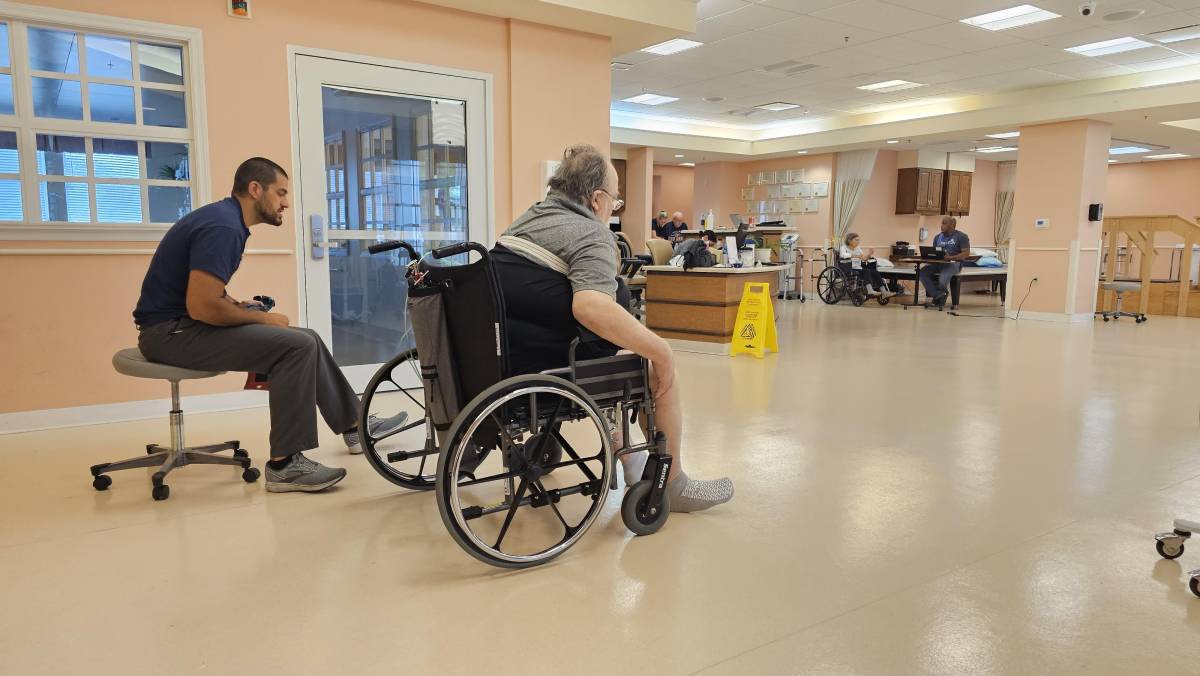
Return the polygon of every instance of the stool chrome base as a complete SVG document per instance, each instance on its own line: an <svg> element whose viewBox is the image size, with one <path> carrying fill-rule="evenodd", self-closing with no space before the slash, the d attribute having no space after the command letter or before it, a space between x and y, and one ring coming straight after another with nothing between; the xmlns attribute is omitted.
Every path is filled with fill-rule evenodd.
<svg viewBox="0 0 1200 676"><path fill-rule="evenodd" d="M113 481L107 474L114 471L159 466L152 476L152 496L156 501L169 498L170 488L164 481L168 473L177 468L192 464L206 464L239 466L243 469L242 478L246 483L254 483L260 476L260 470L252 467L248 452L240 448L240 442L236 440L210 445L195 447L184 447L183 413L180 409L178 381L172 381L172 410L170 414L171 442L170 448L151 443L146 446L146 455L110 463L101 463L90 467L94 488L99 491L107 490ZM218 455L224 451L234 451L232 456Z"/></svg>

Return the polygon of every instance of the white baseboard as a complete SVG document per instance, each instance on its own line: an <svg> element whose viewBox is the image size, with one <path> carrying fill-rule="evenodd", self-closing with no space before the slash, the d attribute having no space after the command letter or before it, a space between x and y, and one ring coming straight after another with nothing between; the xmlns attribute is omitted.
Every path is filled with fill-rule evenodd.
<svg viewBox="0 0 1200 676"><path fill-rule="evenodd" d="M1094 320L1094 313L1077 313L1073 314L1021 311L1019 319L1024 320L1074 324L1090 322ZM1011 319L1017 319L1018 311L1007 311L1006 316Z"/></svg>
<svg viewBox="0 0 1200 676"><path fill-rule="evenodd" d="M166 423L171 406L169 398L56 409L39 410L0 414L0 435L90 425L161 418ZM268 393L261 391L239 391L226 393L186 396L182 396L182 407L186 414L227 411L268 406Z"/></svg>

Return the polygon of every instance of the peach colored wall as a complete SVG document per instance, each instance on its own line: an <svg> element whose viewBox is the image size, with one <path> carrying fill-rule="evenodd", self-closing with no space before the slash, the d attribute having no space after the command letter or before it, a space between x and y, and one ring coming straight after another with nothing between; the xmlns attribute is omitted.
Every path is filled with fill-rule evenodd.
<svg viewBox="0 0 1200 676"><path fill-rule="evenodd" d="M820 209L816 214L794 214L795 224L799 231L801 246L820 246L832 231L834 154L824 154L735 163L711 163L698 165L694 202L696 214L704 214L712 208L717 227L729 226L728 213L745 213L745 202L741 199L740 190L747 186L747 175L752 172L782 169L806 169L806 181L815 182L828 181L830 185L830 197L819 199Z"/></svg>
<svg viewBox="0 0 1200 676"><path fill-rule="evenodd" d="M898 151L880 150L870 184L850 229L860 235L863 246L876 248L877 252L885 250L896 241L906 241L917 245L919 228L925 226L933 236L939 227L941 216L895 215L895 208L898 173ZM977 161L972 180L971 213L958 218L958 228L969 236L973 246L994 247L995 194L997 187L997 162Z"/></svg>
<svg viewBox="0 0 1200 676"><path fill-rule="evenodd" d="M1011 293L1008 300L1012 307L1021 299L1033 278L1039 279L1029 293L1024 308L1027 312L1063 313L1088 311L1090 303L1081 306L1080 298L1095 297L1096 282L1093 257L1082 255L1075 279L1076 291L1074 299L1068 299L1071 245L1076 240L1082 249L1093 248L1099 243L1099 225L1087 223L1086 204L1104 201L1108 168L1107 161L1111 129L1109 124L1088 120L1078 120L1062 123L1029 126L1021 128L1020 157L1017 167L1012 235L1017 245L1016 255L1010 263L1010 282L1017 298ZM1050 228L1035 230L1034 221L1039 218L1050 219Z"/></svg>
<svg viewBox="0 0 1200 676"><path fill-rule="evenodd" d="M560 159L565 148L571 144L588 143L607 153L609 146L609 103L611 70L608 38L512 20L509 46L511 119L512 217L508 222L497 221L497 227L501 231L532 204L541 200L545 193L542 171L542 161Z"/></svg>
<svg viewBox="0 0 1200 676"><path fill-rule="evenodd" d="M650 225L653 194L654 148L632 148L628 150L626 161L626 184L625 195L626 203L622 217L622 231L626 236L634 253L645 251L645 242L651 235Z"/></svg>
<svg viewBox="0 0 1200 676"><path fill-rule="evenodd" d="M676 211L682 212L686 223L693 229L699 227L699 222L693 208L695 173L693 168L667 165L655 165L654 172L656 183L660 183L661 187L655 196L657 204L651 213L655 213L659 210L666 210L669 216Z"/></svg>
<svg viewBox="0 0 1200 676"><path fill-rule="evenodd" d="M493 76L493 142L495 221L498 231L540 194L540 160L554 158L568 144L585 140L602 148L608 146L608 39L399 0L341 0L334 12L326 2L259 2L250 21L229 18L220 2L163 2L159 0L114 0L100 5L89 0L41 0L43 5L199 28L203 32L211 183L215 199L225 194L236 165L250 154L271 157L287 167L292 156L286 47L293 44L488 73ZM8 385L0 391L0 413L164 397L163 385L115 375L108 362L112 352L137 341L130 314L148 259L144 256L0 256L0 286L18 290L0 308L0 368ZM294 256L249 255L230 288L234 296L268 292L279 301L280 310L295 318L298 305ZM247 249L294 249L294 221L290 211L281 229L256 228ZM240 387L239 377L189 383L188 394L222 392ZM105 246L91 243L4 242L3 248ZM141 247L146 243L124 243L121 248ZM544 81L560 89L540 90Z"/></svg>
<svg viewBox="0 0 1200 676"><path fill-rule="evenodd" d="M1200 214L1200 159L1160 161L1109 165L1105 212L1107 216L1155 215L1178 215L1195 222ZM1169 233L1160 233L1156 239L1156 257L1152 273L1155 278L1166 278L1173 273L1171 249L1183 240ZM1136 277L1140 268L1140 255L1135 253L1126 268L1128 274Z"/></svg>

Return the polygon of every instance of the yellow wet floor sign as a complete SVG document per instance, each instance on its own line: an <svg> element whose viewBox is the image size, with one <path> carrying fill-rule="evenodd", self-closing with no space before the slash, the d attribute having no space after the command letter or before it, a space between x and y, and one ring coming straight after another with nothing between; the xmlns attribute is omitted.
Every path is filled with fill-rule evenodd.
<svg viewBox="0 0 1200 676"><path fill-rule="evenodd" d="M731 357L743 352L759 358L763 357L765 348L778 353L775 322L769 284L765 283L746 283L738 311L731 342Z"/></svg>

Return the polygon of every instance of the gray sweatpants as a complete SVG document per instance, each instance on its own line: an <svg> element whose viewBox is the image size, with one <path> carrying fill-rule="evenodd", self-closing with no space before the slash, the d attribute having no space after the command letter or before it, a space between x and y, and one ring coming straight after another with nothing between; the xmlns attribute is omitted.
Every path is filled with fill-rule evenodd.
<svg viewBox="0 0 1200 676"><path fill-rule="evenodd" d="M265 373L269 376L270 434L271 457L281 457L318 447L316 409L334 432L342 433L356 426L358 414L358 398L320 337L312 329L255 324L232 327L217 327L187 318L148 326L140 332L138 346L144 356L151 361L192 369Z"/></svg>

